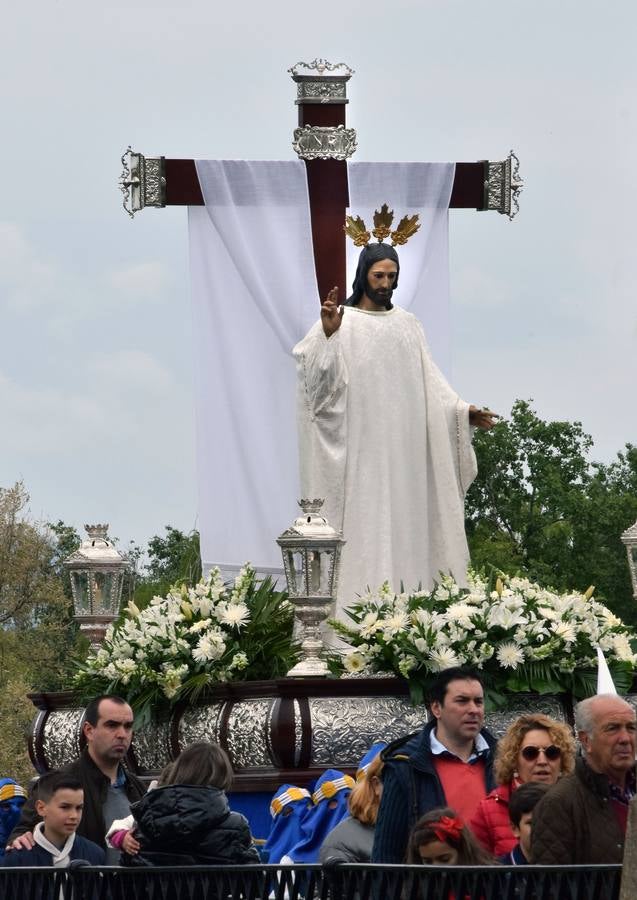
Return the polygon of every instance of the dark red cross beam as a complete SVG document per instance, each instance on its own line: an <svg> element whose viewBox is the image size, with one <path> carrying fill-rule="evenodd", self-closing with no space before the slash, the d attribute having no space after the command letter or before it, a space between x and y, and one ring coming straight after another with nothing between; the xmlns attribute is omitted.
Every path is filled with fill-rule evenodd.
<svg viewBox="0 0 637 900"><path fill-rule="evenodd" d="M331 287L338 284L340 297L346 297L346 248L343 229L348 202L347 170L345 161L330 159L306 160L316 272L320 297L324 298ZM193 159L164 159L166 205L204 205ZM488 162L457 163L450 203L451 208L485 209L485 185L488 175ZM316 103L299 103L299 126L345 126L345 102L321 105Z"/></svg>

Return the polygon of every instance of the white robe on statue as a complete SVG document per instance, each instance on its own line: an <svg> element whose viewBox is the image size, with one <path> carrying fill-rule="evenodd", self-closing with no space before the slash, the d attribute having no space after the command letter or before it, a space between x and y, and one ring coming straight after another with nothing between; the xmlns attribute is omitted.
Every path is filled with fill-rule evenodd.
<svg viewBox="0 0 637 900"><path fill-rule="evenodd" d="M335 614L344 621L343 610L369 589L376 589L387 579L394 589L430 588L441 572L450 573L461 583L465 583L468 553L464 524L464 494L477 473L467 404L457 396L431 358L422 326L415 316L397 306L388 311L370 312L346 306L341 327L327 340L319 320L294 350L298 376L298 417L302 497L325 499L324 511L332 526L342 531L346 543L343 548Z"/></svg>

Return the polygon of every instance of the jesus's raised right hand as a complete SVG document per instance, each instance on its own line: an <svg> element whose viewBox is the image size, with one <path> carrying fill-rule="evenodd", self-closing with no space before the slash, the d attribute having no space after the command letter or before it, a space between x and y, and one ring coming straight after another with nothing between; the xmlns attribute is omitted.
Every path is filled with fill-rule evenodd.
<svg viewBox="0 0 637 900"><path fill-rule="evenodd" d="M338 289L335 285L329 292L321 307L321 319L324 332L327 338L328 338L340 328L344 311L344 307L338 308Z"/></svg>

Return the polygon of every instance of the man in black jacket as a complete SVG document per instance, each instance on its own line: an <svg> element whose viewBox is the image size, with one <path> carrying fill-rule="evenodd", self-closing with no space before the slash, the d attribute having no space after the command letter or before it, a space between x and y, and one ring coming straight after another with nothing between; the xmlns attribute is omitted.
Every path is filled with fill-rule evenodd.
<svg viewBox="0 0 637 900"><path fill-rule="evenodd" d="M375 829L372 862L387 863L404 863L410 831L420 817L434 808L449 806L465 821L469 821L479 802L494 786L493 763L496 739L484 729L484 703L483 688L479 673L468 668L453 667L439 673L429 692L430 706L433 719L422 731L390 744L382 753L385 764L383 770L383 792Z"/></svg>
<svg viewBox="0 0 637 900"><path fill-rule="evenodd" d="M106 850L105 835L113 820L130 815L130 806L144 795L146 788L142 781L125 768L124 761L132 740L133 711L126 701L116 696L101 696L90 702L85 711L83 730L87 745L79 758L65 767L63 771L79 780L84 790L84 810L78 833ZM33 847L32 829L40 819L35 810L37 783L22 811L21 817L9 838L8 850ZM120 852L108 850L107 864L118 864Z"/></svg>

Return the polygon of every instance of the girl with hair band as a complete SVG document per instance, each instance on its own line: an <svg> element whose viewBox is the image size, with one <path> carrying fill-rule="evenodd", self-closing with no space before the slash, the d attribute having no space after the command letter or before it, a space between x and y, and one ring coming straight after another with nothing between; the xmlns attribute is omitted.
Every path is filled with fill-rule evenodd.
<svg viewBox="0 0 637 900"><path fill-rule="evenodd" d="M412 830L409 841L407 855L407 863L440 866L453 866L496 865L497 862L478 842L473 835L451 808L445 807L433 810L421 817Z"/></svg>

